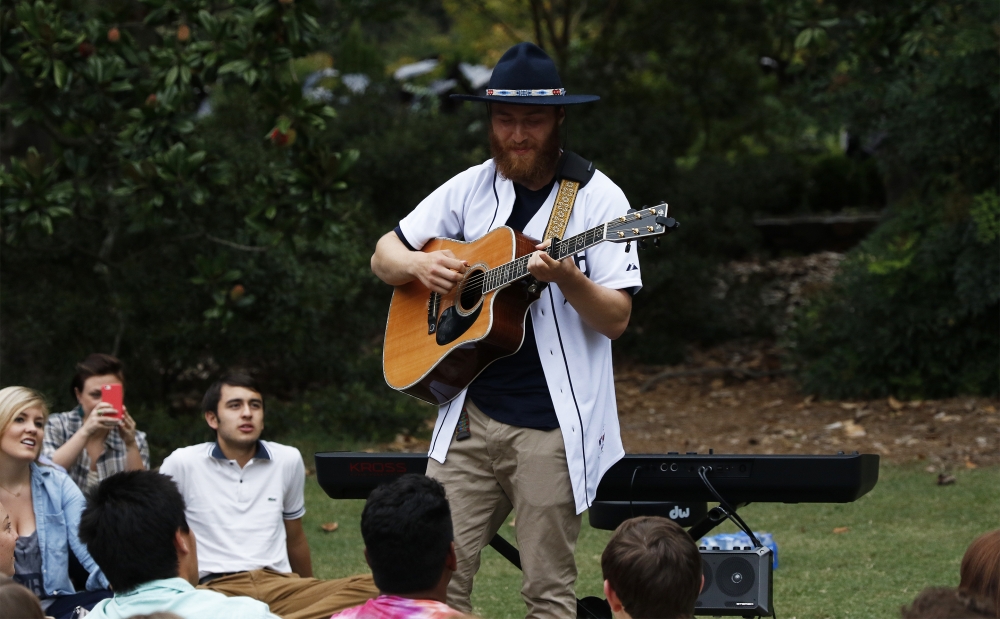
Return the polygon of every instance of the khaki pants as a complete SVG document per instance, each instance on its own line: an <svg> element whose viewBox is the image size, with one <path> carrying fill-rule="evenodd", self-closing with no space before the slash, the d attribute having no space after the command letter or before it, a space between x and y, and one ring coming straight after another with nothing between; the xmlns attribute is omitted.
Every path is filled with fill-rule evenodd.
<svg viewBox="0 0 1000 619"><path fill-rule="evenodd" d="M358 575L336 580L322 580L314 578L302 578L295 574L280 573L269 569L242 572L217 578L199 587L219 592L227 596L246 596L268 604L272 613L287 619L328 619L333 613L360 604L379 595L371 575Z"/></svg>
<svg viewBox="0 0 1000 619"><path fill-rule="evenodd" d="M516 515L515 531L523 569L522 597L528 608L527 617L564 619L576 616L575 582L577 575L574 553L582 519L576 513L561 430L544 431L507 425L489 418L466 399L472 438L452 442L444 465L429 459L427 474L444 485L451 508L458 565L448 588L448 605L470 614L473 579L480 566L480 553L499 529L513 509Z"/></svg>

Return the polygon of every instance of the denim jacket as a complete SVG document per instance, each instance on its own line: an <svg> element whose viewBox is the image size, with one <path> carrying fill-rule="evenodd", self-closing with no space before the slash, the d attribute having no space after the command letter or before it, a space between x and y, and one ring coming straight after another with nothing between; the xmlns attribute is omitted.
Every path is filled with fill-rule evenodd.
<svg viewBox="0 0 1000 619"><path fill-rule="evenodd" d="M33 506L42 560L43 586L47 597L76 593L68 573L70 549L89 574L86 586L87 590L109 589L110 585L80 539L78 533L81 515L85 506L85 497L68 475L54 468L31 463L31 485Z"/></svg>

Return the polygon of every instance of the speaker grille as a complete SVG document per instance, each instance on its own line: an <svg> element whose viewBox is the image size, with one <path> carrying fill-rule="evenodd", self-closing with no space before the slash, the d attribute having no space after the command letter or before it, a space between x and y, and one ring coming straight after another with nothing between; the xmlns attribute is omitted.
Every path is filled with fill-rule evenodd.
<svg viewBox="0 0 1000 619"><path fill-rule="evenodd" d="M744 558L738 557L731 557L726 559L721 563L716 571L717 586L728 596L741 596L750 591L756 581L752 564Z"/></svg>

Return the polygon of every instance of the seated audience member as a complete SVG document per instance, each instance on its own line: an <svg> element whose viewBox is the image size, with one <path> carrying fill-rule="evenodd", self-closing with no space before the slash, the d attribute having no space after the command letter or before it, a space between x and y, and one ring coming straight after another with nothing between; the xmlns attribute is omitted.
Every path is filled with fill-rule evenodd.
<svg viewBox="0 0 1000 619"><path fill-rule="evenodd" d="M111 404L102 401L102 386L112 384L124 384L124 373L121 361L109 355L96 353L90 355L78 365L70 388L79 405L70 412L53 414L49 417L45 431L43 454L56 464L64 468L80 489L86 493L95 488L100 481L117 472L149 469L149 451L145 434L137 430L135 422L126 409L122 419L111 417L115 412Z"/></svg>
<svg viewBox="0 0 1000 619"><path fill-rule="evenodd" d="M961 592L984 597L992 602L994 614L1000 615L1000 529L996 529L980 536L971 543L963 557L960 569L960 583L958 588Z"/></svg>
<svg viewBox="0 0 1000 619"><path fill-rule="evenodd" d="M965 593L958 589L950 587L930 587L921 591L909 606L904 606L901 613L902 619L987 619L996 618L997 614L992 610L993 603L986 598L978 595Z"/></svg>
<svg viewBox="0 0 1000 619"><path fill-rule="evenodd" d="M198 563L196 538L186 522L184 501L171 478L151 471L135 471L116 474L103 481L90 496L80 524L80 536L116 592L114 597L99 602L88 615L88 619L124 619L140 614L167 611L186 619L210 618L215 619L277 619L264 603L245 597L229 597L213 591L195 588L198 582Z"/></svg>
<svg viewBox="0 0 1000 619"><path fill-rule="evenodd" d="M443 486L429 477L409 474L375 489L369 497L362 514L361 529L365 545L364 553L380 595L364 604L333 615L337 619L441 619L465 617L462 613L449 607L446 602L448 584L457 566L450 509Z"/></svg>
<svg viewBox="0 0 1000 619"><path fill-rule="evenodd" d="M207 423L216 433L216 441L178 449L165 459L159 471L173 478L185 500L187 522L198 538L200 583L210 589L232 596L248 596L269 604L272 612L288 619L327 618L333 613L378 595L370 574L329 581L313 579L310 551L301 520L304 513L304 464L298 449L259 439L264 426L264 399L249 376L234 374L222 379L207 390L202 405Z"/></svg>
<svg viewBox="0 0 1000 619"><path fill-rule="evenodd" d="M704 582L701 556L695 543L682 528L673 521L660 517L637 517L624 522L616 529L601 557L605 594L616 619L678 619L693 617L696 602Z"/></svg>
<svg viewBox="0 0 1000 619"><path fill-rule="evenodd" d="M88 609L100 600L110 596L106 579L78 537L79 519L85 503L83 494L66 474L52 467L38 465L36 461L40 453L48 411L43 398L32 390L22 387L8 387L0 390L0 499L8 512L12 529L17 536L15 550L14 579L26 587L39 598L46 613L57 618L71 614L78 605ZM87 572L86 591L77 593L68 573L71 552Z"/></svg>
<svg viewBox="0 0 1000 619"><path fill-rule="evenodd" d="M902 609L902 618L907 619L975 619L1000 616L1000 528L979 536L969 545L962 559L960 571L960 583L957 588L935 587L925 589L915 598L912 604Z"/></svg>
<svg viewBox="0 0 1000 619"><path fill-rule="evenodd" d="M14 575L15 563L15 551L17 539L17 534L14 530L11 519L5 507L0 502L0 576L12 577Z"/></svg>
<svg viewBox="0 0 1000 619"><path fill-rule="evenodd" d="M38 599L28 589L11 579L0 575L0 617L16 619L45 619L45 615L41 608Z"/></svg>

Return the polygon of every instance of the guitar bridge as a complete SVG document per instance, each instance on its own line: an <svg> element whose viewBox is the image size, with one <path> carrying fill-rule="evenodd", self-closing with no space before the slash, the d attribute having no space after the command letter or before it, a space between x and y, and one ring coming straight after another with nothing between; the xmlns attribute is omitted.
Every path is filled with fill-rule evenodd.
<svg viewBox="0 0 1000 619"><path fill-rule="evenodd" d="M427 306L428 310L427 316L428 324L428 334L434 334L437 329L437 319L440 309L441 297L440 293L432 292L428 300Z"/></svg>

